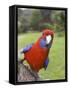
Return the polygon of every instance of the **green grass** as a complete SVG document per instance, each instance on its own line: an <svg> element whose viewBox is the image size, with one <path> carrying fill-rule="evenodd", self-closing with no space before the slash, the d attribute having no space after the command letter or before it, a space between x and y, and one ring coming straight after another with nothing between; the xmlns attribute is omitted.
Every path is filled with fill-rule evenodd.
<svg viewBox="0 0 69 90"><path fill-rule="evenodd" d="M64 36L60 37L56 36L58 35L56 33L55 35L52 47L51 48L49 56L49 64L47 69L46 70L42 69L40 70L39 75L41 78L41 79L45 80L46 79L53 80L60 79L64 79L65 77L65 37ZM25 34L22 34L18 36L18 53L19 51L19 50L25 46L26 45L30 43L33 43L40 37L41 33L29 33Z"/></svg>

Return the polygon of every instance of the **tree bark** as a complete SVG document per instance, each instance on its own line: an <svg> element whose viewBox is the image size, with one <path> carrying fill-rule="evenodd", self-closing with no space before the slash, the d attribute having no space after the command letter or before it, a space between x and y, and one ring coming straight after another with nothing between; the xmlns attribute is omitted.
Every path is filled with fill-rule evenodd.
<svg viewBox="0 0 69 90"><path fill-rule="evenodd" d="M34 71L30 68L29 68L20 61L18 61L18 82L22 82L33 81L39 81L40 79L37 72Z"/></svg>

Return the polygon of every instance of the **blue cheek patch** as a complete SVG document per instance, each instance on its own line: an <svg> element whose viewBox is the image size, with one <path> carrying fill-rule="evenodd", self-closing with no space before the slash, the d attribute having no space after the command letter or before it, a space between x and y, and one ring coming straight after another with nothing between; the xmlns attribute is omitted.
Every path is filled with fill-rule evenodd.
<svg viewBox="0 0 69 90"><path fill-rule="evenodd" d="M48 46L46 43L46 40L45 39L41 39L40 41L40 45L42 48L47 47L47 48L51 48L51 42Z"/></svg>
<svg viewBox="0 0 69 90"><path fill-rule="evenodd" d="M40 46L43 47L41 48L46 47L46 40L42 39L40 41Z"/></svg>

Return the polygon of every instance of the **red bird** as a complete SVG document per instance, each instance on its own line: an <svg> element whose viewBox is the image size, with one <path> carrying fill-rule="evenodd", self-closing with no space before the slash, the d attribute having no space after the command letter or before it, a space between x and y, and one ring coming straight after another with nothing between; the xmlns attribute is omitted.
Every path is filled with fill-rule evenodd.
<svg viewBox="0 0 69 90"><path fill-rule="evenodd" d="M25 54L24 55L24 59L27 60L27 61L29 64L32 70L36 71L37 72L42 68L44 67L46 69L48 65L49 61L48 57L49 51L51 47L54 35L54 32L52 30L46 29L44 31L43 29L42 36L33 44L27 45L26 47L21 50L21 53Z"/></svg>

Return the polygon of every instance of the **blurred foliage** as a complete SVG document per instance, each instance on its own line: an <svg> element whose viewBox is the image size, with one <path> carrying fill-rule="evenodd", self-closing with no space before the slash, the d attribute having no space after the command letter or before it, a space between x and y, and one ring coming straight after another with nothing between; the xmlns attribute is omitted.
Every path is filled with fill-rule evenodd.
<svg viewBox="0 0 69 90"><path fill-rule="evenodd" d="M42 30L47 28L48 29L54 29L53 24L49 23L44 23L39 27L41 27L41 31Z"/></svg>
<svg viewBox="0 0 69 90"><path fill-rule="evenodd" d="M29 9L21 10L23 9L18 9L18 33L25 33L31 31L42 31L42 30L47 28L50 29L54 30L55 32L64 33L65 29L65 11L61 10L49 10L43 9L45 10L41 9ZM63 35L64 34L60 34L59 36Z"/></svg>
<svg viewBox="0 0 69 90"><path fill-rule="evenodd" d="M65 29L65 12L63 11L53 11L52 13L52 17L54 24L54 30L58 32L66 30Z"/></svg>
<svg viewBox="0 0 69 90"><path fill-rule="evenodd" d="M42 16L39 10L35 10L32 14L31 19L31 23L30 24L32 28L32 30L40 30L40 21L42 20Z"/></svg>
<svg viewBox="0 0 69 90"><path fill-rule="evenodd" d="M26 32L27 32L27 30L29 27L27 23L27 20L25 18L21 17L21 19L18 25L18 26L19 33Z"/></svg>

